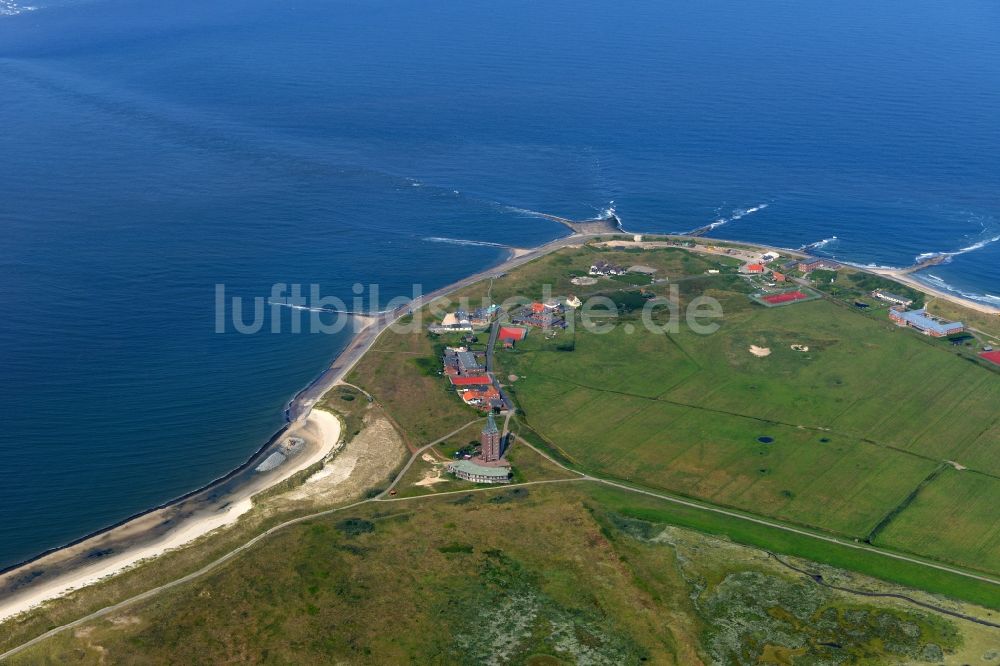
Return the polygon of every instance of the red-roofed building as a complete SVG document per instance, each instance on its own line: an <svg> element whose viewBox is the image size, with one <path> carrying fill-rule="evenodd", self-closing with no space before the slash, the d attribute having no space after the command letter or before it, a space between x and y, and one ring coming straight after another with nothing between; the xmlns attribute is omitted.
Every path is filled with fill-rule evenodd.
<svg viewBox="0 0 1000 666"><path fill-rule="evenodd" d="M763 274L766 270L764 265L759 263L749 264L744 265L741 269L742 272L750 274Z"/></svg>
<svg viewBox="0 0 1000 666"><path fill-rule="evenodd" d="M480 376L450 376L449 378L453 386L466 386L468 387L489 385L491 382L488 376L482 375Z"/></svg>
<svg viewBox="0 0 1000 666"><path fill-rule="evenodd" d="M483 390L476 390L470 389L460 394L463 400L466 404L479 406L481 408L489 408L492 402L500 399L500 395L497 389L493 386L489 386Z"/></svg>
<svg viewBox="0 0 1000 666"><path fill-rule="evenodd" d="M775 282L785 282L787 277L783 274L775 271L776 272L772 272L772 277Z"/></svg>
<svg viewBox="0 0 1000 666"><path fill-rule="evenodd" d="M545 304L538 302L536 302L531 304L531 311L536 314L539 314L545 312L546 308Z"/></svg>

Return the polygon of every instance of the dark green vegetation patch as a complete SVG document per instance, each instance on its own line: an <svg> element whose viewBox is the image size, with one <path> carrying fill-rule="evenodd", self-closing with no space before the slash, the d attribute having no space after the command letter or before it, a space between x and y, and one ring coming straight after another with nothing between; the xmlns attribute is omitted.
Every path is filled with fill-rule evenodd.
<svg viewBox="0 0 1000 666"><path fill-rule="evenodd" d="M369 521L359 518L349 518L338 522L334 525L339 531L348 536L355 536L372 532L375 530L375 524Z"/></svg>

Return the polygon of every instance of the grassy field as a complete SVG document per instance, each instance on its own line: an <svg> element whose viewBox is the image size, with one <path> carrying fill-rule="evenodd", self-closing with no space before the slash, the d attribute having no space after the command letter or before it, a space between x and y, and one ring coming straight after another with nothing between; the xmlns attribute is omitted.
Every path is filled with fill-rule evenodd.
<svg viewBox="0 0 1000 666"><path fill-rule="evenodd" d="M960 471L949 468L919 492L915 498L880 534L876 543L903 550L927 554L939 559L973 567L1000 563L1000 522L996 519L1000 506L1000 479L966 471Z"/></svg>
<svg viewBox="0 0 1000 666"><path fill-rule="evenodd" d="M703 274L710 269L733 270L733 260L728 257L702 257L677 248L667 248L652 250L603 250L590 245L579 247L567 247L521 266L498 279L477 284L458 291L452 295L452 300L460 298L480 299L489 292L493 302L499 302L511 298L540 299L547 296L564 296L571 293L582 296L588 293L633 288L629 283L635 281L631 276L623 280L608 278L598 278L597 284L589 286L572 285L572 278L586 274L594 261L601 260L627 267L639 264L657 269L654 278L671 280L681 276Z"/></svg>
<svg viewBox="0 0 1000 666"><path fill-rule="evenodd" d="M471 441L476 441L483 423L477 423L421 455L396 485L397 496L401 498L453 492L483 487L477 484L459 479L448 473L445 468L447 463L453 459L453 453L470 445ZM566 470L545 459L529 446L521 442L516 441L506 449L505 457L512 467L512 483L518 483L579 477L574 473Z"/></svg>
<svg viewBox="0 0 1000 666"><path fill-rule="evenodd" d="M990 636L981 628L908 606L863 600L826 589L770 560L764 553L651 520L635 519L579 487L559 486L506 489L367 505L343 514L314 520L278 534L209 576L113 615L63 633L11 660L15 664L78 663L269 663L574 664L790 663L793 657L807 662L856 663L971 661L984 652ZM826 576L861 587L878 583L826 569Z"/></svg>
<svg viewBox="0 0 1000 666"><path fill-rule="evenodd" d="M428 306L422 310L423 326L411 333L386 330L349 375L347 380L362 387L376 397L407 435L411 444L417 446L427 443L476 416L476 412L461 403L445 379L439 375L441 354L446 344L461 344L461 335L432 335L424 329L435 320ZM457 292L448 298L453 310L459 299L468 299L477 306L489 292L495 303L513 297L536 299L555 294L616 292L633 287L604 277L595 286L579 287L571 284L572 277L586 273L592 262L599 258L629 266L640 262L659 270L656 278L683 275L692 270L702 275L705 270L722 265L728 258L704 259L675 248L639 253L632 251L601 252L590 246L564 249L531 262L497 280L480 282ZM484 348L488 334L481 334L476 350ZM551 285L550 293L542 285ZM441 308L442 300L434 306Z"/></svg>
<svg viewBox="0 0 1000 666"><path fill-rule="evenodd" d="M378 338L370 351L365 354L346 380L365 389L379 401L401 428L413 446L426 444L476 418L477 413L463 404L444 378L438 374L441 369L435 342L425 330L403 332L387 329Z"/></svg>
<svg viewBox="0 0 1000 666"><path fill-rule="evenodd" d="M963 576L880 555L864 550L830 543L792 532L781 530L698 508L686 506L608 486L587 487L588 495L605 507L626 516L659 524L667 524L695 530L702 533L721 536L735 542L797 557L849 571L857 572L877 579L966 601L1000 611L1000 586L969 579Z"/></svg>
<svg viewBox="0 0 1000 666"><path fill-rule="evenodd" d="M721 300L726 315L719 333L700 336L685 328L665 336L644 330L633 315L623 315L615 332L598 336L579 326L548 341L535 333L513 352L497 352L502 371L519 377L511 387L527 422L557 451L584 469L861 539L901 504L946 459L988 474L1000 475L1000 458L995 453L1000 427L1000 375L968 362L947 348L842 304L823 299L771 309L752 305L732 279L680 278L682 300L706 291ZM986 548L973 561L964 556L953 561L1000 573L997 554ZM986 529L998 528L1000 516L983 515ZM771 351L765 358L749 353L751 344ZM623 324L634 325L631 335Z"/></svg>

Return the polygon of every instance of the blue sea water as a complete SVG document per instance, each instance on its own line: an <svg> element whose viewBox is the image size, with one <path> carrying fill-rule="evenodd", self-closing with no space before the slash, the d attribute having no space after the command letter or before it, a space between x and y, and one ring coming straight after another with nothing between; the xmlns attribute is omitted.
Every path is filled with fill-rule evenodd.
<svg viewBox="0 0 1000 666"><path fill-rule="evenodd" d="M347 335L214 334L214 285L224 282L230 295L265 296L275 282L311 284L349 301L354 283L379 283L384 298L409 293L412 281L432 290L504 257L502 248L426 240L451 237L527 247L560 235L563 228L517 208L585 218L613 204L629 231L682 231L720 221L713 235L796 247L827 240L815 251L862 264L907 265L924 252L959 252L927 277L984 300L1000 303L1000 6L988 0L802 3L789 0L613 3L588 1L246 0L69 0L26 3L0 0L0 455L0 567L22 560L197 487L241 463L282 424L285 403L336 355Z"/></svg>

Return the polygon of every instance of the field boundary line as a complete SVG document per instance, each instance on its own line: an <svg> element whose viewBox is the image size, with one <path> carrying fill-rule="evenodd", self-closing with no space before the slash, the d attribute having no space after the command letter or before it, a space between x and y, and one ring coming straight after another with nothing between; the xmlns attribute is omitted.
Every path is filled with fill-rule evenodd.
<svg viewBox="0 0 1000 666"><path fill-rule="evenodd" d="M928 567L994 585L1000 586L1000 580L984 575L974 573L871 546L852 542L835 537L779 523L718 507L629 486L612 480L594 477L587 477L591 480L620 489L653 497L692 508L704 510L762 525L858 550L873 553L894 559Z"/></svg>

